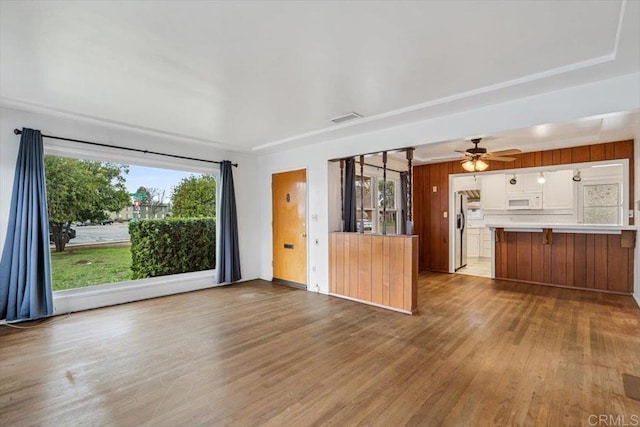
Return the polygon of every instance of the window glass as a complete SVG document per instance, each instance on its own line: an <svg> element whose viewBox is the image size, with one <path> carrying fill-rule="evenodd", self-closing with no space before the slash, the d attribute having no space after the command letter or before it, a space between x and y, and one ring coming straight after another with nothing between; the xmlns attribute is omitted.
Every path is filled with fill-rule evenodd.
<svg viewBox="0 0 640 427"><path fill-rule="evenodd" d="M583 222L589 224L618 224L619 220L620 193L618 184L593 184L593 185L583 185Z"/></svg>
<svg viewBox="0 0 640 427"><path fill-rule="evenodd" d="M360 176L356 176L356 206L359 210L362 205L361 204L362 192L364 196L364 209L372 209L372 177L364 176L363 181Z"/></svg>
<svg viewBox="0 0 640 427"><path fill-rule="evenodd" d="M53 287L55 291L215 268L215 223L216 177L212 175L95 161L90 161L47 155L45 159L45 175L49 218ZM190 257L196 244L202 256ZM130 225L141 221L153 221L148 225ZM132 229L138 230L133 240L130 233Z"/></svg>
<svg viewBox="0 0 640 427"><path fill-rule="evenodd" d="M364 222L364 233L383 233L383 227L382 219L383 211L383 206L386 206L386 232L391 235L398 232L397 211L397 194L398 181L388 178L386 182L386 188L382 178L378 176L364 176L362 182L359 175L356 178L356 219L358 232L362 226L362 222ZM361 186L364 194L364 210L361 209L361 196L360 192ZM387 191L382 191L384 186ZM364 185L360 185L363 181Z"/></svg>
<svg viewBox="0 0 640 427"><path fill-rule="evenodd" d="M387 209L395 209L395 181L387 179L386 184L386 191L383 191L383 186L385 183L383 179L378 179L378 207L382 209L385 204Z"/></svg>

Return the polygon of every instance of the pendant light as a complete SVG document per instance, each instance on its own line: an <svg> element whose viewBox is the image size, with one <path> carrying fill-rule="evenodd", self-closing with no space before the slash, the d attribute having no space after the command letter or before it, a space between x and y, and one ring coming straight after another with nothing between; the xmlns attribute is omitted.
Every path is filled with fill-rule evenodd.
<svg viewBox="0 0 640 427"><path fill-rule="evenodd" d="M540 174L538 178L537 179L537 183L542 184L544 184L546 181L545 177L543 172L540 172Z"/></svg>

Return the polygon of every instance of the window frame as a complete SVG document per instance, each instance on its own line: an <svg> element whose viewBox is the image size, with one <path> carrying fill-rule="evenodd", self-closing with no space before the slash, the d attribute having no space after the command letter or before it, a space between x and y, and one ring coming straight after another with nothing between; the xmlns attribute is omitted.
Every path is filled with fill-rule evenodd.
<svg viewBox="0 0 640 427"><path fill-rule="evenodd" d="M217 274L218 262L215 269L156 277L102 284L80 288L54 291L54 313L62 313L97 308L117 304L219 286L217 282ZM220 183L220 169L218 165L191 160L171 158L155 155L101 147L96 147L67 141L44 139L44 154L83 160L97 161L173 170L202 174L214 175L217 183ZM218 207L220 200L220 185L216 185L216 199ZM219 256L219 233L216 233L216 251ZM219 218L216 214L216 231L220 228Z"/></svg>
<svg viewBox="0 0 640 427"><path fill-rule="evenodd" d="M365 178L371 178L371 208L364 208L366 212L372 212L371 231L365 227L365 234L382 234L382 229L380 220L383 212L383 208L378 206L379 191L378 186L384 180L381 175L370 170L365 169L363 174ZM400 234L400 223L399 212L401 211L400 204L400 197L399 192L400 180L399 176L396 178L387 176L387 182L393 182L394 190L394 209L387 209L386 212L396 212L396 226L394 231L387 228L387 234ZM356 202L356 224L358 228L360 224L359 218L361 214L360 204ZM356 183L360 183L360 173L358 172L355 177ZM356 193L359 187L356 185Z"/></svg>
<svg viewBox="0 0 640 427"><path fill-rule="evenodd" d="M577 217L578 223L584 223L584 186L603 185L618 185L618 209L617 215L618 224L601 224L604 225L625 225L625 215L626 211L625 207L624 196L623 179L615 177L597 177L593 178L584 178L577 184Z"/></svg>

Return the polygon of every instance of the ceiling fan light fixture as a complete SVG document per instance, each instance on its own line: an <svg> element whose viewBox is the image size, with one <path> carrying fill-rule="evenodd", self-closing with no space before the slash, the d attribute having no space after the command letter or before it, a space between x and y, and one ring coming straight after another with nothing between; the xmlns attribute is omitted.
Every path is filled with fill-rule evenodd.
<svg viewBox="0 0 640 427"><path fill-rule="evenodd" d="M475 165L473 161L469 160L465 161L462 164L463 169L464 169L469 172L475 172Z"/></svg>
<svg viewBox="0 0 640 427"><path fill-rule="evenodd" d="M475 159L477 160L468 160L462 163L462 168L469 172L479 172L483 171L487 169L489 165L485 162L479 159Z"/></svg>
<svg viewBox="0 0 640 427"><path fill-rule="evenodd" d="M488 163L487 163L480 159L479 158L476 162L475 166L477 171L482 171L486 170L489 166Z"/></svg>
<svg viewBox="0 0 640 427"><path fill-rule="evenodd" d="M540 174L538 178L537 179L537 183L542 184L544 184L546 181L545 177L543 172L540 172Z"/></svg>

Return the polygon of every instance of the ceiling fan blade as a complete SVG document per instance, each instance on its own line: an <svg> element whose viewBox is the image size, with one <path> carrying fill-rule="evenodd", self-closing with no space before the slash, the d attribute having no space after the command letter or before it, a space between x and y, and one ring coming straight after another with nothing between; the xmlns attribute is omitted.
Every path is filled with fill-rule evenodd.
<svg viewBox="0 0 640 427"><path fill-rule="evenodd" d="M518 149L509 149L505 150L495 151L488 154L494 155L501 156L507 156L511 155L518 154L522 153L522 151Z"/></svg>
<svg viewBox="0 0 640 427"><path fill-rule="evenodd" d="M466 150L454 150L454 152L462 153L465 154L466 152Z"/></svg>
<svg viewBox="0 0 640 427"><path fill-rule="evenodd" d="M509 162L514 161L517 159L513 157L494 156L493 155L485 157L485 159L492 161L498 161Z"/></svg>

